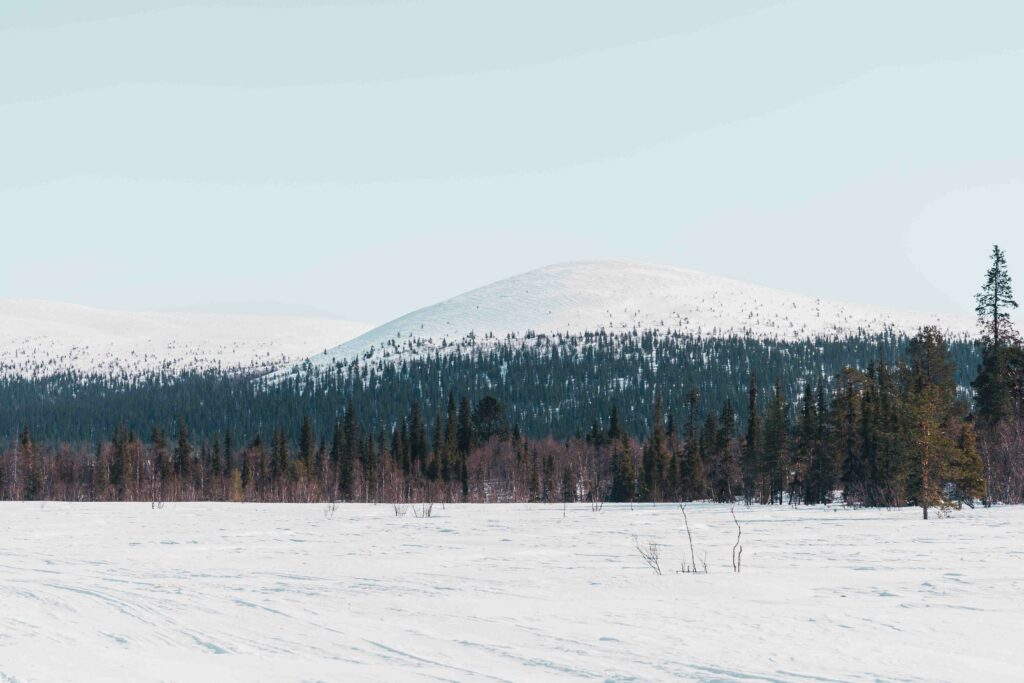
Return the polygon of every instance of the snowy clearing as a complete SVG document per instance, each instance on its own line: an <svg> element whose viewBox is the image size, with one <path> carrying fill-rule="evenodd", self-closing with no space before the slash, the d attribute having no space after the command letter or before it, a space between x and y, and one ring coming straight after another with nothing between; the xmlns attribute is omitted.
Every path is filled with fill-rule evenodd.
<svg viewBox="0 0 1024 683"><path fill-rule="evenodd" d="M923 523L918 510L736 508L743 531L742 574L732 573L731 554L737 532L726 506L692 504L687 507L698 566L707 552L708 575L676 573L688 553L680 510L672 506L607 506L597 513L585 505L478 505L436 506L431 518L396 517L391 505L339 505L330 519L324 505L173 504L154 510L147 504L4 503L0 507L0 681L71 680L671 680L1019 680L1024 668L1020 638L1024 615L1024 507L966 511ZM661 577L649 569L635 548L634 537L661 542Z"/></svg>

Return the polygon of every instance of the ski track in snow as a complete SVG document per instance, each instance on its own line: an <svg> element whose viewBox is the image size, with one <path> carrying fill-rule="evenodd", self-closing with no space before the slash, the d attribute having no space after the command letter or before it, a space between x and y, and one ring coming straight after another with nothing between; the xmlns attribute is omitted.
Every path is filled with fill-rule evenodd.
<svg viewBox="0 0 1024 683"><path fill-rule="evenodd" d="M687 507L699 564L706 550L710 574L686 575L675 572L689 555L678 507L607 505L598 513L585 506L535 505L436 505L432 518L396 517L390 505L340 505L331 520L320 505L172 504L154 510L147 504L1 503L0 510L0 681L113 680L315 681L320 680L505 681L585 680L812 681L897 681L1018 680L1024 668L1019 629L1024 620L1024 507L956 511L951 517L923 522L917 509L893 511L832 508L736 508L743 528L743 572L730 570L735 530L727 505L692 504ZM634 548L633 536L662 543L662 577L648 569Z"/></svg>

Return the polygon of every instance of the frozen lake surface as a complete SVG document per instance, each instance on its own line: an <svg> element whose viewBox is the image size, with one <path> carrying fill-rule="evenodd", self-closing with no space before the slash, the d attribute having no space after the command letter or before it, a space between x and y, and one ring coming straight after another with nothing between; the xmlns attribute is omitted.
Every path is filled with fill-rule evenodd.
<svg viewBox="0 0 1024 683"><path fill-rule="evenodd" d="M698 566L706 553L708 574L676 573L690 555L677 506L606 506L598 513L585 505L437 506L429 519L396 516L391 505L340 505L330 519L323 505L173 504L154 510L147 504L2 503L0 510L0 681L107 680L325 681L356 680L534 681L546 680L869 681L1022 680L1024 671L1024 507L967 510L924 523L917 509L895 511L812 508L736 508L743 531L742 573L732 573L731 554L737 532L726 505L687 506ZM634 546L634 536L662 544L660 577L647 567Z"/></svg>

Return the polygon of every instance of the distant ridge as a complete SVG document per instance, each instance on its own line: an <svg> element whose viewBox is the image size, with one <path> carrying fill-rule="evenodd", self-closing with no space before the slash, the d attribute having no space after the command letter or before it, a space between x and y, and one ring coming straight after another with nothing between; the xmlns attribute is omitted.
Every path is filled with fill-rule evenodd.
<svg viewBox="0 0 1024 683"><path fill-rule="evenodd" d="M112 311L56 302L33 300L0 300L0 375L51 375L70 370L89 374L133 376L157 370L172 371L241 368L266 371L288 365L366 331L369 325L331 319L289 316L228 315L192 313L165 313Z"/></svg>
<svg viewBox="0 0 1024 683"><path fill-rule="evenodd" d="M927 325L935 325L952 336L973 335L975 319L965 316L948 316L889 310L823 300L686 269L622 261L582 261L551 265L492 283L388 322L309 359L315 367L362 358L406 358L438 351L473 335L475 342L536 334L573 333L588 331L624 332L635 329L652 329L714 336L750 336L759 338L798 339L891 331L910 334Z"/></svg>

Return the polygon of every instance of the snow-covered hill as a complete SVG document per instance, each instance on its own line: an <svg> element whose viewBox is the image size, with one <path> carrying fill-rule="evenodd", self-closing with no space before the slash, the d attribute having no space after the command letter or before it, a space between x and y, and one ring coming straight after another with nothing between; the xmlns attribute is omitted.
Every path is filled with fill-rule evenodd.
<svg viewBox="0 0 1024 683"><path fill-rule="evenodd" d="M173 370L246 367L261 370L269 370L293 363L366 331L369 325L329 319L280 316L231 315L178 313L147 313L103 310L69 304L31 300L0 300L0 375L48 375L68 369L112 375L136 374L161 368Z"/></svg>
<svg viewBox="0 0 1024 683"><path fill-rule="evenodd" d="M832 302L685 269L619 261L571 262L545 267L490 284L391 321L311 359L316 367L365 357L410 357L465 343L480 344L513 336L591 331L623 332L635 329L677 330L707 336L746 335L763 338L792 339L894 330L912 333L924 326L933 324L954 335L973 334L975 319L964 316L945 316L886 310L858 305Z"/></svg>

